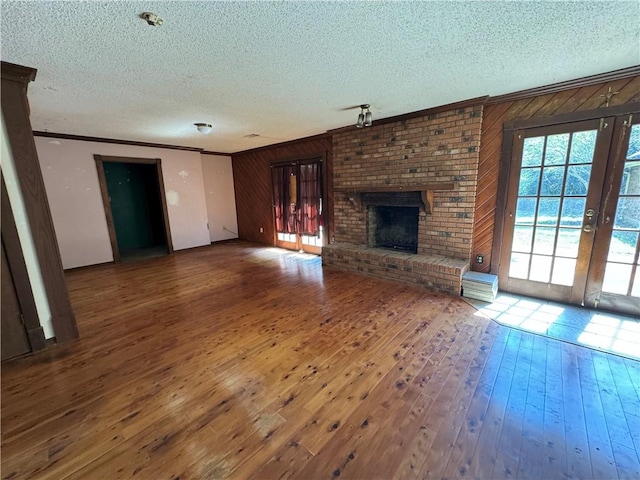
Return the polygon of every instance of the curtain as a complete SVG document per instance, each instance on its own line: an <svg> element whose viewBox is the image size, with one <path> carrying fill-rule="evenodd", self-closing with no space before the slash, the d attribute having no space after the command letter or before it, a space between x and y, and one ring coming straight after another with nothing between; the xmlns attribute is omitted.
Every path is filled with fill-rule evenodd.
<svg viewBox="0 0 640 480"><path fill-rule="evenodd" d="M274 209L276 228L277 232L284 233L296 233L296 204L291 202L290 187L290 177L295 174L295 167L291 165L286 166L272 167L272 178L274 202Z"/></svg>
<svg viewBox="0 0 640 480"><path fill-rule="evenodd" d="M320 224L321 208L321 188L320 163L300 164L300 209L299 213L300 217L301 234L317 236Z"/></svg>

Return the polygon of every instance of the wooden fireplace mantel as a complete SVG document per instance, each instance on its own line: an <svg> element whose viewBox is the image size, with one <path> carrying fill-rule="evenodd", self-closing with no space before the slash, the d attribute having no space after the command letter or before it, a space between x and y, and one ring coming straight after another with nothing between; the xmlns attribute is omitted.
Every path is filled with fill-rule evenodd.
<svg viewBox="0 0 640 480"><path fill-rule="evenodd" d="M454 190L455 186L455 182L436 182L427 184L415 185L393 186L357 186L335 187L334 192L345 193L347 197L354 207L361 211L362 209L361 195L364 193L420 192L423 205L420 209L422 214L429 214L432 212L433 200L433 191L439 191Z"/></svg>

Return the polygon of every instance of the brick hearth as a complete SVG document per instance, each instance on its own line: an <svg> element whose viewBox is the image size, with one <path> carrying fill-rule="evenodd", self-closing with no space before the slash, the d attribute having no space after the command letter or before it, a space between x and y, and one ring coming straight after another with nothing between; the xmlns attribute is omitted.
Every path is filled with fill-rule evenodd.
<svg viewBox="0 0 640 480"><path fill-rule="evenodd" d="M330 265L354 272L417 285L439 292L452 295L460 295L461 277L469 270L469 262L437 255L421 255L345 244L335 243L323 248L322 257L323 265Z"/></svg>

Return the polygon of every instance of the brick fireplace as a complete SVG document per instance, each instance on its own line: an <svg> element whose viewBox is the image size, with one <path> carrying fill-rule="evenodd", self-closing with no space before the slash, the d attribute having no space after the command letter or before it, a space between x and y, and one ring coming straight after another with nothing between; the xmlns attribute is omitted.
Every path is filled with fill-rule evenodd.
<svg viewBox="0 0 640 480"><path fill-rule="evenodd" d="M333 173L335 238L323 250L323 264L423 286L432 290L455 295L460 295L461 276L469 269L473 230L482 106L478 105L375 126L338 132L333 135ZM414 232L411 217L417 210L417 240L414 246L410 240L397 240ZM394 216L387 208L400 207ZM383 231L376 234L380 222L384 222ZM399 225L393 225L393 218L402 218Z"/></svg>

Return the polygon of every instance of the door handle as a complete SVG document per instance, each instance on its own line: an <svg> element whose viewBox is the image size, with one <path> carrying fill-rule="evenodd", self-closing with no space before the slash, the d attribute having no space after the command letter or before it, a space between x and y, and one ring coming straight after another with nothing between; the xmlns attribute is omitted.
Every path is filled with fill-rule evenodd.
<svg viewBox="0 0 640 480"><path fill-rule="evenodd" d="M588 224L586 225L584 225L583 230L584 232L589 233L593 231L594 230L592 225Z"/></svg>

